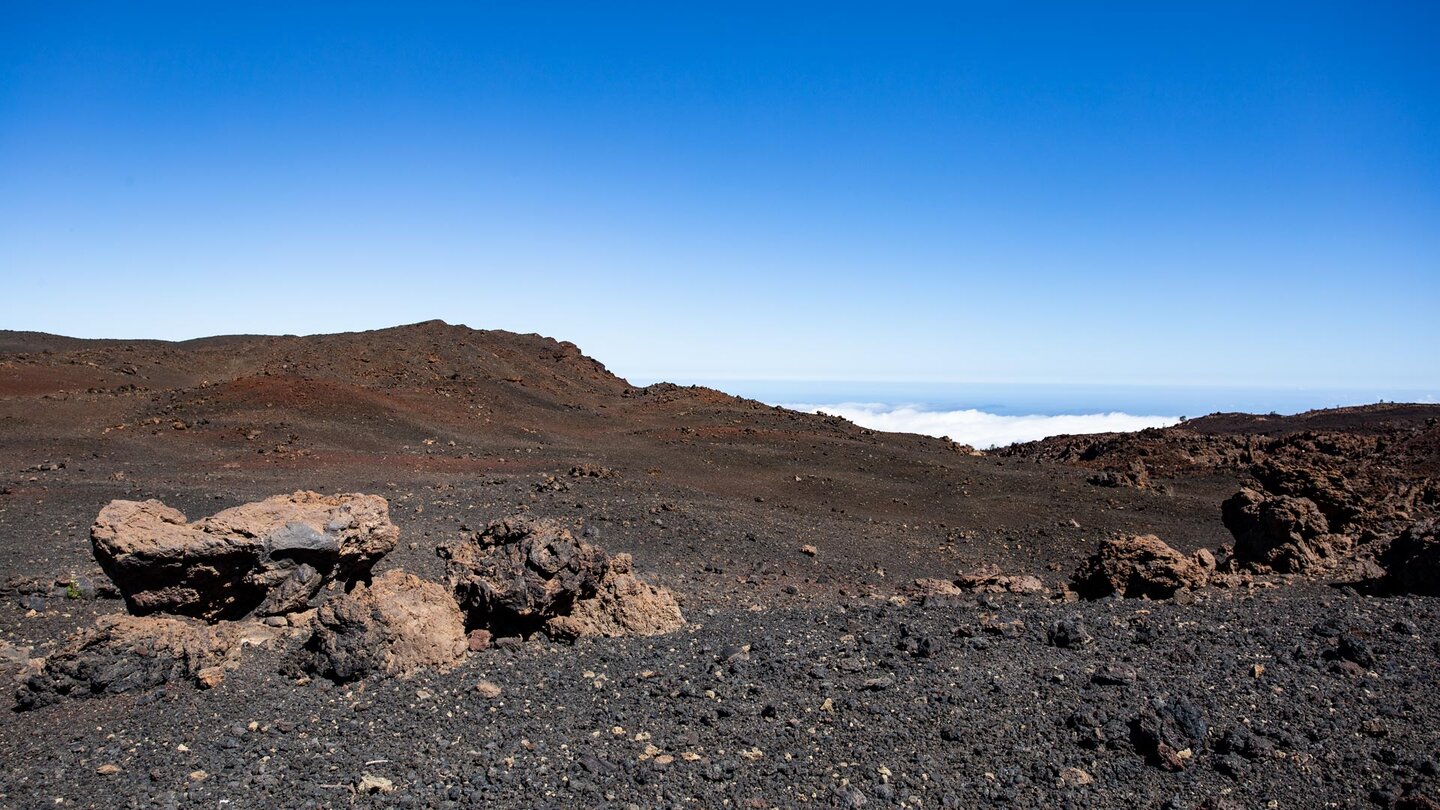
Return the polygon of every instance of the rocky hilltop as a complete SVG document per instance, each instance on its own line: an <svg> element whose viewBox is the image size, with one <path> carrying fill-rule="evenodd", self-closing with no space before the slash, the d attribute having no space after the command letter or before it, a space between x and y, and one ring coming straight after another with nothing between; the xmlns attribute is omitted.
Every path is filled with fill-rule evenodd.
<svg viewBox="0 0 1440 810"><path fill-rule="evenodd" d="M1431 807L1440 795L1440 603L1440 406L1377 405L1280 416L1217 414L1134 434L1057 437L980 454L944 439L869 431L837 417L796 413L704 388L629 384L565 341L430 322L370 332L302 337L233 336L174 343L0 333L0 685L13 700L0 730L0 806L277 805L790 807L794 806Z"/></svg>

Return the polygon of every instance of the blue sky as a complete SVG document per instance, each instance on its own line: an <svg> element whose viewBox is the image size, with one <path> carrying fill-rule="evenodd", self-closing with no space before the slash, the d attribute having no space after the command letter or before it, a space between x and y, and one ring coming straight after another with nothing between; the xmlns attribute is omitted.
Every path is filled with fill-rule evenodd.
<svg viewBox="0 0 1440 810"><path fill-rule="evenodd" d="M179 338L234 332L306 333L371 328L432 318L569 338L621 374L637 378L1440 387L1440 6L1430 3L1099 4L1053 3L840 4L393 4L86 4L1 2L0 23L0 327L80 335Z"/></svg>

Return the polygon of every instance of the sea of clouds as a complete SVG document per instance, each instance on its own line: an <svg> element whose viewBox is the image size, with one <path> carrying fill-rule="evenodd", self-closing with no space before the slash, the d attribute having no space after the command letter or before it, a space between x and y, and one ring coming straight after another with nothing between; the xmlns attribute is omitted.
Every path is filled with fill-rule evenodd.
<svg viewBox="0 0 1440 810"><path fill-rule="evenodd" d="M801 404L784 405L795 410L841 416L861 426L882 431L916 433L939 437L946 436L957 442L985 449L1057 435L1129 431L1174 425L1179 422L1179 417L1152 415L1136 415L1120 412L1068 415L1001 415L973 409L957 410L928 410L916 405L892 405L877 403Z"/></svg>

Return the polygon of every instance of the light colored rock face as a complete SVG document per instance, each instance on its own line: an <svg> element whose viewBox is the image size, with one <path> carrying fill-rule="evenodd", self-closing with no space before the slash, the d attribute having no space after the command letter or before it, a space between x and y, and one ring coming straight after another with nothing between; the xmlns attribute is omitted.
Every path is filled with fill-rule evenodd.
<svg viewBox="0 0 1440 810"><path fill-rule="evenodd" d="M584 636L655 635L672 631L685 624L673 594L635 578L629 554L611 555L575 536L559 521L520 515L497 521L479 535L441 546L436 550L446 562L446 578L471 626L487 629L498 636L521 635L542 632L557 638L572 639Z"/></svg>
<svg viewBox="0 0 1440 810"><path fill-rule="evenodd" d="M317 626L312 644L316 652L318 669L343 681L378 673L406 678L426 667L446 672L463 658L469 647L460 610L447 587L396 569L376 577L370 585L358 584L351 592L332 597L322 604L317 615Z"/></svg>
<svg viewBox="0 0 1440 810"><path fill-rule="evenodd" d="M610 567L600 584L595 596L578 601L568 615L555 617L546 622L546 632L555 638L570 639L585 637L653 636L672 632L684 626L684 618L673 594L637 579L633 574L631 555L619 554L610 559Z"/></svg>
<svg viewBox="0 0 1440 810"><path fill-rule="evenodd" d="M137 615L163 611L213 620L251 615L276 615L304 609L319 590L333 580L347 581L366 575L373 564L396 545L399 531L389 519L387 502L378 496L358 494L324 495L312 492L298 492L228 509L196 522L187 522L185 515L157 501L113 501L102 509L90 533L95 556Z"/></svg>
<svg viewBox="0 0 1440 810"><path fill-rule="evenodd" d="M1189 558L1152 534L1113 538L1102 542L1099 550L1081 568L1074 577L1076 590L1084 596L1097 598L1116 593L1128 597L1168 598L1181 589L1197 589L1206 585L1213 570L1213 556L1207 554Z"/></svg>
<svg viewBox="0 0 1440 810"><path fill-rule="evenodd" d="M254 621L228 622L211 624L185 617L111 615L98 618L94 627L79 634L61 650L49 656L23 676L18 694L21 709L48 704L68 696L79 697L130 692L184 680L215 684L223 680L223 673L238 668L246 647L264 646L283 632Z"/></svg>

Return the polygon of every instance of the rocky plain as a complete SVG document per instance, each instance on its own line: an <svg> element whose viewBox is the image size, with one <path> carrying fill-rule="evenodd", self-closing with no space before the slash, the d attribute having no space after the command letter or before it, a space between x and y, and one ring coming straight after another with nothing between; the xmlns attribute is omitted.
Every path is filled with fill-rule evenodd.
<svg viewBox="0 0 1440 810"><path fill-rule="evenodd" d="M1383 404L1286 416L1219 413L1140 433L1060 437L983 452L942 438L875 432L832 416L797 413L700 387L632 386L567 342L430 322L373 332L305 337L231 336L179 343L81 340L33 333L0 333L0 807L873 807L1436 808L1440 793L1440 406Z"/></svg>

